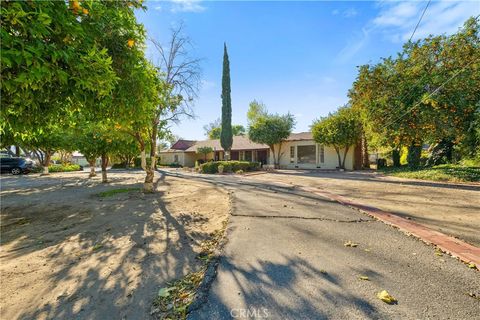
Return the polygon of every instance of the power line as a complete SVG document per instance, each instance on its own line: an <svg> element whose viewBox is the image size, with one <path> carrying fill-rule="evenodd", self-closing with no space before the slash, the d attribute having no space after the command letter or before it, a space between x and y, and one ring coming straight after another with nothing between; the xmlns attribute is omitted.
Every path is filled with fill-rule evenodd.
<svg viewBox="0 0 480 320"><path fill-rule="evenodd" d="M423 98L413 106L410 108L404 113L394 120L392 121L388 124L383 127L386 128L393 124L405 116L422 103L427 99L434 95L435 94L449 82L459 75L462 72L470 65L476 61L477 60L473 60L465 65L462 69L458 71L438 87L431 93L426 97Z"/></svg>
<svg viewBox="0 0 480 320"><path fill-rule="evenodd" d="M451 77L444 82L425 98L423 98L417 103L412 107L410 108L404 113L391 122L384 126L384 128L387 128L405 116L414 109L424 102L425 99L429 98L435 94L449 82L452 80L462 72L470 65L476 61L474 60L465 65L462 69L458 71ZM402 100L413 93L413 89L410 94L406 94L399 100ZM478 20L480 16L480 14L475 17L474 16L474 20ZM423 81L423 79L427 76L424 74L420 80L419 82ZM428 2L425 8L424 12L425 13L427 6L428 8ZM412 34L412 38L415 32L416 28ZM419 23L417 25L420 23L421 19L420 17Z"/></svg>
<svg viewBox="0 0 480 320"><path fill-rule="evenodd" d="M424 9L421 16L414 29L411 36L410 37L409 42L411 41L420 23L421 22L424 15L431 1L432 0L429 0L427 3L427 4Z"/></svg>

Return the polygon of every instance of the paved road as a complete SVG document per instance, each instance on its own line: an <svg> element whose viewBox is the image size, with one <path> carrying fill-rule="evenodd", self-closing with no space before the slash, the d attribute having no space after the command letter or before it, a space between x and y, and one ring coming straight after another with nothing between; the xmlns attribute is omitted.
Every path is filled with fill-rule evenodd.
<svg viewBox="0 0 480 320"><path fill-rule="evenodd" d="M193 174L188 178L200 179L224 186L233 192L233 211L227 235L228 240L219 264L217 276L208 292L206 302L198 309L189 315L189 319L245 319L250 318L265 319L429 319L480 319L480 300L470 297L469 292L480 296L480 272L470 269L451 257L435 255L434 248L402 233L357 211L311 194L297 192L291 188L258 182L233 176L200 176ZM397 305L387 305L376 297L376 293L385 289L399 301ZM344 243L349 240L358 243L358 247L345 247ZM370 281L360 280L359 276L368 276Z"/></svg>

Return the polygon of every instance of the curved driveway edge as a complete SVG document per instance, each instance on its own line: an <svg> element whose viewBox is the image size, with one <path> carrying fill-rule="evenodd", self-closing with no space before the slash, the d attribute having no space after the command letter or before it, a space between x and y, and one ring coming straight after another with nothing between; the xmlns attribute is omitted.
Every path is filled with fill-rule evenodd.
<svg viewBox="0 0 480 320"><path fill-rule="evenodd" d="M339 203L359 210L387 224L394 226L402 231L412 235L429 244L435 245L443 251L452 255L467 263L474 263L477 267L480 266L480 248L476 247L465 242L432 229L394 214L375 207L369 206L354 202L342 196L331 193L326 191L311 187L300 187L297 189L326 197Z"/></svg>

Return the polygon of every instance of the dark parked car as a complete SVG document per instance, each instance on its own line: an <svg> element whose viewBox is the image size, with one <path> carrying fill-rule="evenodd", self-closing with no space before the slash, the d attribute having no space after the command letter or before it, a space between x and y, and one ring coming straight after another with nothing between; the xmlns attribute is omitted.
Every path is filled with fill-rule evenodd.
<svg viewBox="0 0 480 320"><path fill-rule="evenodd" d="M15 175L28 173L32 170L32 164L27 161L27 160L23 158L13 157L3 157L0 160L1 173L7 172L11 173Z"/></svg>

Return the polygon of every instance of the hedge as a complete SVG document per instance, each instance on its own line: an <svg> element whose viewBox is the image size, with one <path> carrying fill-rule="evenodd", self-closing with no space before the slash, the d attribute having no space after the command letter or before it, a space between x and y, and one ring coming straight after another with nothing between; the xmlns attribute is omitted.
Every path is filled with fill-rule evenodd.
<svg viewBox="0 0 480 320"><path fill-rule="evenodd" d="M206 173L213 174L218 172L218 166L223 165L225 173L234 172L241 170L244 172L259 170L260 166L260 162L236 161L217 161L215 162L211 161L201 164L199 167L201 173Z"/></svg>
<svg viewBox="0 0 480 320"><path fill-rule="evenodd" d="M78 171L82 170L81 166L76 164L68 164L64 165L58 164L54 164L56 165L50 165L49 168L49 172L65 172Z"/></svg>

